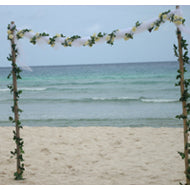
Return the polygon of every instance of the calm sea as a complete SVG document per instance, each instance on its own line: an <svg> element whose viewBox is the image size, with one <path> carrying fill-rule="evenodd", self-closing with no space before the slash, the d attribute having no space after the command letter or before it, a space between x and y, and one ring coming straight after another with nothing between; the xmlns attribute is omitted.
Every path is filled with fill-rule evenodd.
<svg viewBox="0 0 190 190"><path fill-rule="evenodd" d="M182 110L179 100L180 94L179 87L175 87L176 78L178 66L178 62L153 62L151 63L137 63L115 64L82 65L68 66L54 66L32 67L33 72L25 71L22 72L22 79L18 83L18 88L23 90L20 100L19 106L23 111L21 118L23 125L30 126L58 126L62 127L71 126L75 127L82 126L110 126L127 127L125 126L136 127L148 126L157 127L181 127L183 123L174 117L178 114L181 114ZM9 72L10 68L0 68L0 126L8 126L12 125L8 118L9 116L13 115L11 111L12 101L12 96L6 86L11 83L11 79L6 78Z"/></svg>

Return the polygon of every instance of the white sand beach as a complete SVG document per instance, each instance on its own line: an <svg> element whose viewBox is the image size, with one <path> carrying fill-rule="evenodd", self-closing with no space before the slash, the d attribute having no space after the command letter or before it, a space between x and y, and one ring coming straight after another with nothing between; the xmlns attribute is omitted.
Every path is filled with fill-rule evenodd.
<svg viewBox="0 0 190 190"><path fill-rule="evenodd" d="M124 127L126 128L108 127L69 127L65 128L57 127L25 127L21 132L21 136L24 140L24 149L25 169L24 176L25 180L19 181L15 181L13 175L16 169L16 162L14 158L10 159L10 151L15 149L15 144L12 139L13 135L13 127L0 127L0 184L17 184L58 185L63 185L67 184L72 185L78 184L101 185L121 185L119 184L128 185L160 185L177 185L181 182L185 182L184 167L184 162L176 152L183 151L183 130L179 128L153 128L149 127L137 128Z"/></svg>

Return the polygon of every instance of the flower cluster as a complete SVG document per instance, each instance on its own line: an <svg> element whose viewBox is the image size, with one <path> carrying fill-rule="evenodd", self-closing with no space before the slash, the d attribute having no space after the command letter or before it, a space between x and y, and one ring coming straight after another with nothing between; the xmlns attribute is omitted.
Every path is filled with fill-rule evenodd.
<svg viewBox="0 0 190 190"><path fill-rule="evenodd" d="M50 35L44 32L42 33L36 33L30 40L31 43L35 45L37 43L37 39L38 40L42 37L48 36ZM27 30L26 28L25 30Z"/></svg>
<svg viewBox="0 0 190 190"><path fill-rule="evenodd" d="M125 33L124 40L134 39L133 38L133 36L135 32L136 32L138 28L142 23L141 24L138 20L133 28L132 26L132 28L131 31L129 33Z"/></svg>
<svg viewBox="0 0 190 190"><path fill-rule="evenodd" d="M165 12L159 14L159 16L157 20L151 24L151 26L148 30L150 33L154 28L154 31L157 31L162 23L164 23L168 20L170 20L170 12L172 11L169 10Z"/></svg>
<svg viewBox="0 0 190 190"><path fill-rule="evenodd" d="M90 35L90 39L86 41L83 45L83 46L87 46L87 44L90 48L91 47L97 42L101 40L100 39L104 37L106 34L107 33L103 33L103 35L100 31L98 34L94 33L91 37Z"/></svg>
<svg viewBox="0 0 190 190"><path fill-rule="evenodd" d="M183 17L175 15L172 15L172 22L176 24L177 25L179 25L184 24L185 20Z"/></svg>
<svg viewBox="0 0 190 190"><path fill-rule="evenodd" d="M48 44L51 45L51 47L54 47L55 46L56 40L57 38L60 38L60 37L66 37L63 34L56 34L55 36L52 37L52 38L51 37L49 39ZM49 36L49 34L47 34L46 36ZM45 36L45 35L44 35Z"/></svg>
<svg viewBox="0 0 190 190"><path fill-rule="evenodd" d="M80 35L75 35L71 37L67 37L64 41L65 42L61 43L64 47L71 47L72 46L72 42L82 37L78 36Z"/></svg>
<svg viewBox="0 0 190 190"><path fill-rule="evenodd" d="M120 30L118 29L116 30L115 30L111 33L107 35L106 39L107 43L113 45L114 39L115 41L116 33Z"/></svg>
<svg viewBox="0 0 190 190"><path fill-rule="evenodd" d="M8 38L7 36L8 40L12 40L14 36L13 35L11 30L10 29L6 32L8 33Z"/></svg>
<svg viewBox="0 0 190 190"><path fill-rule="evenodd" d="M183 17L176 15L169 10L165 12L159 14L159 18L154 22L150 25L152 26L147 30L150 32L154 29L154 31L157 31L162 23L165 23L167 20L174 23L174 24L179 25L184 24L185 20Z"/></svg>
<svg viewBox="0 0 190 190"><path fill-rule="evenodd" d="M23 38L25 33L27 32L31 32L32 31L28 29L24 29L19 31L18 31L16 35L17 39L19 39Z"/></svg>

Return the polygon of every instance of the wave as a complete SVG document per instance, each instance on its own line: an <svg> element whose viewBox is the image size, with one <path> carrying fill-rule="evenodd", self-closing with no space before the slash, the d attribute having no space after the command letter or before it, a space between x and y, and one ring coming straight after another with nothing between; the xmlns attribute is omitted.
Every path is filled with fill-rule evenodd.
<svg viewBox="0 0 190 190"><path fill-rule="evenodd" d="M125 101L130 102L135 101L149 103L168 103L173 102L177 102L180 100L174 99L154 99L146 98L142 97L138 98L122 97L115 97L111 98L92 98L92 100L97 101L121 101L121 102Z"/></svg>
<svg viewBox="0 0 190 190"><path fill-rule="evenodd" d="M24 88L20 87L19 90L28 91L44 91L48 89L44 87L31 87L33 88L22 87ZM4 89L0 89L0 92L4 92L11 91L7 88L2 88Z"/></svg>
<svg viewBox="0 0 190 190"><path fill-rule="evenodd" d="M4 89L0 89L0 92L4 92L11 91L7 88L2 88Z"/></svg>
<svg viewBox="0 0 190 190"><path fill-rule="evenodd" d="M139 100L143 101L141 102L145 102L156 103L166 103L175 102L179 102L179 100L177 99L149 99L143 98Z"/></svg>
<svg viewBox="0 0 190 190"><path fill-rule="evenodd" d="M22 98L19 100L23 103L40 103L38 102L45 103L92 103L97 102L104 103L108 102L109 103L127 103L132 102L151 103L175 103L180 101L177 99L168 99L152 98L138 97L140 98L122 97L91 97L89 98L83 98L79 99L69 98L34 98L30 99L26 98ZM0 99L1 102L6 102L11 101L10 97L9 99Z"/></svg>
<svg viewBox="0 0 190 190"><path fill-rule="evenodd" d="M27 91L44 91L48 89L44 87L33 87L35 88L31 87L33 88L27 88L23 87L25 88L20 88L20 90Z"/></svg>

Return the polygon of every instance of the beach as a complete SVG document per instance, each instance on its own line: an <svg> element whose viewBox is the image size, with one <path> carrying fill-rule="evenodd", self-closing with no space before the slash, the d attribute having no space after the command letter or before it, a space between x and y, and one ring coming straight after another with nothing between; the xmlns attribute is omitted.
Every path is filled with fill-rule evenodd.
<svg viewBox="0 0 190 190"><path fill-rule="evenodd" d="M163 127L159 128L145 127L67 127L24 127L21 131L21 136L24 140L24 146L25 154L23 155L25 165L24 180L19 181L15 181L13 175L16 169L16 162L15 158L10 158L10 151L13 151L16 143L12 140L14 127L0 127L0 184L3 185L21 184L26 185L32 184L41 185L177 185L181 182L185 182L184 167L184 162L177 152L183 150L183 130L180 128L171 128Z"/></svg>

